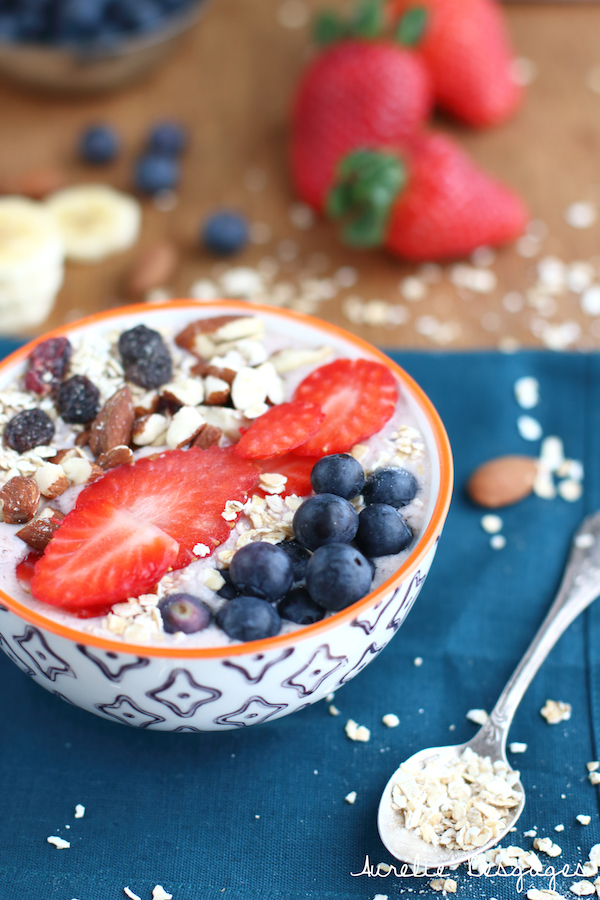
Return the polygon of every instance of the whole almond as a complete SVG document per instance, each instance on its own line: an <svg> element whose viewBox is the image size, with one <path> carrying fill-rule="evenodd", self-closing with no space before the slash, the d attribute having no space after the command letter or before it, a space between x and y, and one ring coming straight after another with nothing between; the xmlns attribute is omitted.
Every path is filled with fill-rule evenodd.
<svg viewBox="0 0 600 900"><path fill-rule="evenodd" d="M31 478L23 476L15 476L4 484L0 492L0 497L5 522L11 524L24 524L30 521L37 511L40 500L40 491L35 481Z"/></svg>
<svg viewBox="0 0 600 900"><path fill-rule="evenodd" d="M134 264L127 279L126 286L128 294L135 298L154 288L163 287L169 282L177 267L179 260L179 255L174 245L168 241L162 240L150 245Z"/></svg>
<svg viewBox="0 0 600 900"><path fill-rule="evenodd" d="M130 388L126 386L118 391L109 398L91 426L89 442L90 448L95 455L106 453L114 447L129 444L135 416Z"/></svg>
<svg viewBox="0 0 600 900"><path fill-rule="evenodd" d="M39 552L43 552L60 524L64 516L62 513L47 506L42 514L32 520L17 532L17 536L31 547Z"/></svg>
<svg viewBox="0 0 600 900"><path fill-rule="evenodd" d="M518 502L528 496L532 491L537 471L537 462L535 458L522 455L507 455L490 460L477 468L470 478L467 484L467 493L475 503L488 508L497 508L507 506Z"/></svg>
<svg viewBox="0 0 600 900"><path fill-rule="evenodd" d="M8 176L0 181L0 193L21 194L34 199L42 199L47 195L65 186L67 180L65 175L59 168L47 167L40 167L23 171L12 176Z"/></svg>

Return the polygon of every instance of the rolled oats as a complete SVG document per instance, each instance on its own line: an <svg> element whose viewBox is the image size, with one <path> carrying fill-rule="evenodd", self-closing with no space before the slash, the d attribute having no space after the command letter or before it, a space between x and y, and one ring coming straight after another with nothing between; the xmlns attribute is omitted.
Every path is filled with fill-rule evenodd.
<svg viewBox="0 0 600 900"><path fill-rule="evenodd" d="M556 724L570 719L572 710L571 705L565 702L548 699L543 707L540 711L540 713L546 720L550 724Z"/></svg>
<svg viewBox="0 0 600 900"><path fill-rule="evenodd" d="M349 719L345 726L345 731L348 738L353 741L364 742L368 742L370 739L370 730L364 726L359 726L354 720Z"/></svg>

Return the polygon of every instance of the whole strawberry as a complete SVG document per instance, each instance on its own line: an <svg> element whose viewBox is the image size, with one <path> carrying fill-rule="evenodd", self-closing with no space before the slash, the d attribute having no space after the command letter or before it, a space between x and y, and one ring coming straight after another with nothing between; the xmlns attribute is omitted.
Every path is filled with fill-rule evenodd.
<svg viewBox="0 0 600 900"><path fill-rule="evenodd" d="M527 210L517 194L482 171L452 139L440 133L422 135L410 153L359 150L346 157L339 167L337 184L329 194L328 213L332 218L348 218L341 234L344 242L356 246L382 246L395 254L412 261L438 260L461 257L484 245L495 246L509 242L523 233L528 220Z"/></svg>
<svg viewBox="0 0 600 900"><path fill-rule="evenodd" d="M363 14L349 28L331 17L321 21L321 31L327 23L331 26L327 36L341 39L323 50L307 68L298 87L292 111L291 128L291 164L294 183L300 198L321 212L338 163L349 151L362 146L385 147L407 145L421 128L431 112L433 100L430 78L421 58L414 51L403 48L396 42L378 37L383 24L380 3L368 3L362 7Z"/></svg>
<svg viewBox="0 0 600 900"><path fill-rule="evenodd" d="M390 18L399 20L398 32L400 39L415 46L428 68L432 78L436 102L443 109L467 124L474 126L489 126L501 123L513 114L522 100L522 89L514 80L511 74L512 49L504 15L497 0L390 0L388 10Z"/></svg>

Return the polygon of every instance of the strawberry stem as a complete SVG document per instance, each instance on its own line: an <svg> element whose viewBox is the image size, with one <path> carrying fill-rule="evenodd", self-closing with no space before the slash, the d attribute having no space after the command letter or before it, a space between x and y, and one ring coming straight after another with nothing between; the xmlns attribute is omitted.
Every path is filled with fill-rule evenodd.
<svg viewBox="0 0 600 900"><path fill-rule="evenodd" d="M349 32L348 26L341 18L337 12L330 10L326 10L319 14L314 23L313 32L313 37L316 43L320 46L326 46L336 42L348 36Z"/></svg>
<svg viewBox="0 0 600 900"><path fill-rule="evenodd" d="M351 246L364 247L381 246L384 242L387 225L392 207L406 180L405 168L400 158L390 152L359 150L350 154L343 159L338 168L337 181L328 196L326 211L328 216L334 219L349 219L340 231L343 241Z"/></svg>
<svg viewBox="0 0 600 900"><path fill-rule="evenodd" d="M350 28L352 36L366 38L376 38L383 32L384 20L382 0L363 0L358 6L356 11Z"/></svg>
<svg viewBox="0 0 600 900"><path fill-rule="evenodd" d="M428 16L426 8L421 6L415 6L407 11L401 18L398 23L396 34L396 38L402 45L412 47L417 45L423 37L427 24Z"/></svg>
<svg viewBox="0 0 600 900"><path fill-rule="evenodd" d="M315 21L313 32L313 36L317 44L325 46L347 38L373 39L382 35L385 26L384 5L384 0L360 0L350 21L346 22L336 11L327 10L319 14Z"/></svg>

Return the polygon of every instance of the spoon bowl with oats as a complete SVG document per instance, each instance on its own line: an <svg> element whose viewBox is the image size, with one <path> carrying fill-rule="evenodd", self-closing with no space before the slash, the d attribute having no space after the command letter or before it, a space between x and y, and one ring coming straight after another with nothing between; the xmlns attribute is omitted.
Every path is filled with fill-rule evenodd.
<svg viewBox="0 0 600 900"><path fill-rule="evenodd" d="M558 639L579 614L600 595L600 511L584 519L575 533L567 566L556 597L532 642L510 678L489 717L473 738L464 744L424 749L411 756L393 773L383 792L378 811L378 828L382 842L394 857L420 869L441 868L462 863L496 845L515 824L524 809L525 793L517 771L511 769L506 756L506 738L516 710L528 686Z"/></svg>

